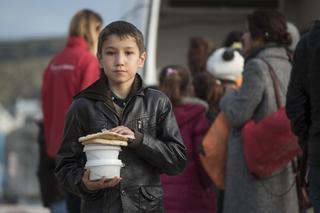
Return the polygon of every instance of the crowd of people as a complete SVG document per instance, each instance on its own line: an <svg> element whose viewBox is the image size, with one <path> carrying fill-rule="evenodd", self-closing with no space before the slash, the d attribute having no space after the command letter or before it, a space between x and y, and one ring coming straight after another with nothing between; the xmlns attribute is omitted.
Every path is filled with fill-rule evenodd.
<svg viewBox="0 0 320 213"><path fill-rule="evenodd" d="M41 146L39 177L43 202L53 213L74 212L159 212L178 213L182 212L239 213L303 213L306 209L299 204L298 187L295 180L297 172L291 164L302 156L297 156L270 176L261 178L252 174L247 165L241 132L245 124L250 120L258 122L278 109L277 100L285 105L287 114L303 152L303 158L308 157L308 174L304 174L308 180L310 197L315 212L320 212L320 178L318 146L319 89L318 82L319 26L318 20L299 42L299 33L293 24L288 22L283 14L275 10L256 10L247 16L246 29L229 33L221 46L215 47L208 39L201 37L191 37L187 54L188 67L174 63L161 68L159 75L159 85L152 87L146 86L137 72L142 68L147 57L142 33L133 24L123 21L116 21L102 27L103 21L99 14L89 10L81 10L71 20L68 42L66 47L52 59L44 73L42 88L42 99L43 121L40 125L39 142ZM86 158L78 138L87 134L99 132L105 129L129 137L128 147L123 148L119 157L125 165L121 170L121 177L91 181L89 168L85 168ZM205 169L200 158L204 136L222 112L229 126L224 176L224 188L217 188ZM277 82L279 95L275 94L274 78ZM270 65L274 71L274 77L270 73Z"/></svg>

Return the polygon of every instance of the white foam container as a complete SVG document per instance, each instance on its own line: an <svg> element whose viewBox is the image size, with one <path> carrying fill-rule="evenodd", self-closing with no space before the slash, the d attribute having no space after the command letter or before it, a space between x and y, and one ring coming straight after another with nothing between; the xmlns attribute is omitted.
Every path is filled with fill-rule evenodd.
<svg viewBox="0 0 320 213"><path fill-rule="evenodd" d="M107 145L97 144L88 144L84 146L84 151L86 154L87 160L89 161L93 160L108 159L118 159L119 151L120 153L121 149L120 146Z"/></svg>
<svg viewBox="0 0 320 213"><path fill-rule="evenodd" d="M85 166L90 169L90 180L98 180L102 178L103 176L107 178L120 177L120 170L123 165L121 161L122 160L114 159L102 159L100 160L93 160L87 161L86 165Z"/></svg>

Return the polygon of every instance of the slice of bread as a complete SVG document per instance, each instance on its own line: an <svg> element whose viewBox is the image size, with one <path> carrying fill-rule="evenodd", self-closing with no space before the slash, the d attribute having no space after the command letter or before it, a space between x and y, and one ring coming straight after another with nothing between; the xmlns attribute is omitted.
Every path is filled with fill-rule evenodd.
<svg viewBox="0 0 320 213"><path fill-rule="evenodd" d="M100 144L107 145L122 146L126 146L129 144L125 141L116 140L102 139L90 139L92 140L87 140L81 143L84 145L91 144Z"/></svg>
<svg viewBox="0 0 320 213"><path fill-rule="evenodd" d="M123 141L127 142L128 140L128 138L124 136L117 133L108 131L103 131L105 132L100 132L87 135L79 138L79 142L83 142L94 139L101 139L112 140Z"/></svg>

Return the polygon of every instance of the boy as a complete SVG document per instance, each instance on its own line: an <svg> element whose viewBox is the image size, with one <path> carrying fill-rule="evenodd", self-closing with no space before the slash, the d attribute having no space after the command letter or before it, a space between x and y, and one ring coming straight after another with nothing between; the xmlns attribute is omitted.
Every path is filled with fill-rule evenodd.
<svg viewBox="0 0 320 213"><path fill-rule="evenodd" d="M123 21L118 21L110 24L103 29L99 37L97 54L101 70L101 78L89 87L77 95L66 117L64 137L59 153L59 158L56 170L56 175L66 189L82 197L82 212L163 212L162 191L159 174L164 173L174 175L182 172L186 164L186 153L172 109L169 99L159 91L144 87L141 77L137 73L138 69L142 67L146 58L143 41L143 34L133 25ZM89 181L90 170L85 171L84 167L86 160L82 145L78 142L78 138L85 135L100 131L104 129L124 135L131 139L127 148L123 148L119 156L125 166L121 170L121 176L110 179L103 178L98 181Z"/></svg>

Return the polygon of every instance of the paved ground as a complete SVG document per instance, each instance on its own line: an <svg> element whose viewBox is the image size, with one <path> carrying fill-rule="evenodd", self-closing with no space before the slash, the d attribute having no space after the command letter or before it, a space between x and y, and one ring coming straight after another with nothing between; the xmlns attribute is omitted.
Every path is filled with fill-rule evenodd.
<svg viewBox="0 0 320 213"><path fill-rule="evenodd" d="M49 210L38 205L12 205L0 204L0 213L49 213Z"/></svg>

